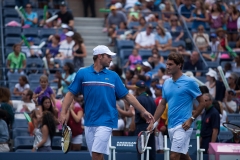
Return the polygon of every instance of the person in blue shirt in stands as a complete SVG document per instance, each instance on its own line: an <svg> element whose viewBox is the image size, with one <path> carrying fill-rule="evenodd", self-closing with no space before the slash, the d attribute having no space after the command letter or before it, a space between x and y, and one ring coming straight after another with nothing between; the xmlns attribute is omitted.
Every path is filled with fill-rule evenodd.
<svg viewBox="0 0 240 160"><path fill-rule="evenodd" d="M68 88L69 90L66 95L63 102L62 107L60 122L63 123L66 119L67 113L70 105L74 97L74 95L83 94L85 105L84 109L85 111L84 123L85 129L86 140L89 152L92 157L92 160L104 160L103 154L109 154L109 146L108 142L112 133L112 128L117 128L118 120L118 113L116 107L116 96L120 99L124 99L130 104L137 109L142 116L148 123L154 121L152 114L147 111L137 100L133 95L128 92L119 76L118 76L116 72L106 69L110 64L112 60L112 56L115 56L116 54L110 51L108 47L103 45L99 45L93 49L93 58L94 64L88 67L83 68L78 71L73 81Z"/></svg>
<svg viewBox="0 0 240 160"><path fill-rule="evenodd" d="M24 21L23 19L22 22L23 28L36 27L38 22L38 16L36 12L32 12L32 7L30 3L27 4L25 9L26 9L27 20Z"/></svg>
<svg viewBox="0 0 240 160"><path fill-rule="evenodd" d="M179 10L181 14L183 19L187 22L191 22L192 19L191 18L192 11L196 8L194 7L196 6L192 5L192 0L184 0L184 4L180 6L179 5Z"/></svg>

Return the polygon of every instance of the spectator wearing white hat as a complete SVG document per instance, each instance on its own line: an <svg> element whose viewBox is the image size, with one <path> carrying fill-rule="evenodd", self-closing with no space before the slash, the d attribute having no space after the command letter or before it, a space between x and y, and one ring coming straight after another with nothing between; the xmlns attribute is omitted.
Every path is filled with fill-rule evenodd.
<svg viewBox="0 0 240 160"><path fill-rule="evenodd" d="M59 53L58 56L55 57L58 59L62 59L62 60L67 58L68 59L73 59L73 47L75 43L73 39L72 40L72 35L73 37L74 33L73 31L69 31L65 34L66 36L66 40L63 41L60 46L59 51L60 55Z"/></svg>
<svg viewBox="0 0 240 160"><path fill-rule="evenodd" d="M209 92L215 100L222 101L224 99L225 93L225 88L223 83L217 80L217 72L214 70L210 68L208 72L207 71L206 76L207 82L205 84L209 90Z"/></svg>

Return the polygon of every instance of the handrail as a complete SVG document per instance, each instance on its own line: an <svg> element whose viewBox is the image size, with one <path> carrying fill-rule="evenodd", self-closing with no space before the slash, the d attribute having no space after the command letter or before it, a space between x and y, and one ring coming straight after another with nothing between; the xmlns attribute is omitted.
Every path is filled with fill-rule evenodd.
<svg viewBox="0 0 240 160"><path fill-rule="evenodd" d="M1 16L0 17L1 17L0 20L0 24L2 24L0 27L1 41L1 47L2 45L1 49L2 59L2 64L5 64L4 49L4 42L3 35L4 37L3 30L3 24L4 26L3 20L3 16ZM0 3L0 11L2 15L4 14L2 13L3 11L2 7L3 3L3 0L1 0ZM2 79L5 79L5 73L4 75L5 71L5 68L3 68L2 71Z"/></svg>
<svg viewBox="0 0 240 160"><path fill-rule="evenodd" d="M191 39L192 43L193 44L195 49L199 54L205 66L208 67L208 65L202 55L200 51L196 45L190 32L186 23L183 19L180 12L179 13L178 7L175 1L173 0L171 0L171 1L174 6L174 8L176 8L178 14L180 19L181 19L181 23L182 21L185 29L186 27L186 31L187 33L189 38Z"/></svg>

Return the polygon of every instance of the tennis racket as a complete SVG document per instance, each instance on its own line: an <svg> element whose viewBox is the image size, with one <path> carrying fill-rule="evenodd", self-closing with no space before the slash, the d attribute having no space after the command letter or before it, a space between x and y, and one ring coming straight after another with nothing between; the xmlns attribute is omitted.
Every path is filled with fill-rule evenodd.
<svg viewBox="0 0 240 160"><path fill-rule="evenodd" d="M240 131L240 127L237 125L230 123L223 123L223 126L228 129L235 133L239 133Z"/></svg>
<svg viewBox="0 0 240 160"><path fill-rule="evenodd" d="M142 154L143 153L144 153L147 147L148 140L152 131L153 131L158 124L157 120L154 124L153 129L150 131L141 131L138 135L137 139L136 146L138 153Z"/></svg>
<svg viewBox="0 0 240 160"><path fill-rule="evenodd" d="M72 132L70 127L64 122L62 128L62 139L61 144L63 153L67 153L69 151L71 139L72 137Z"/></svg>

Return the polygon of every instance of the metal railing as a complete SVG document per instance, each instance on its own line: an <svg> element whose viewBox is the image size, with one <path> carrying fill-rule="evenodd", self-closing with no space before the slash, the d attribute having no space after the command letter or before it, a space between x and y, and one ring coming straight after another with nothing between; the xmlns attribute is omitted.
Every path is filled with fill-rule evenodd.
<svg viewBox="0 0 240 160"><path fill-rule="evenodd" d="M180 11L179 13L178 7L175 1L173 0L171 0L173 5L176 10L179 17L183 25L188 36L189 39L190 37L191 42L194 47L194 48L199 54L201 59L205 66L206 67L208 67L208 65L205 60L201 53L201 52L198 48L193 39L192 35L189 30L188 27L187 23L185 21L182 17Z"/></svg>

